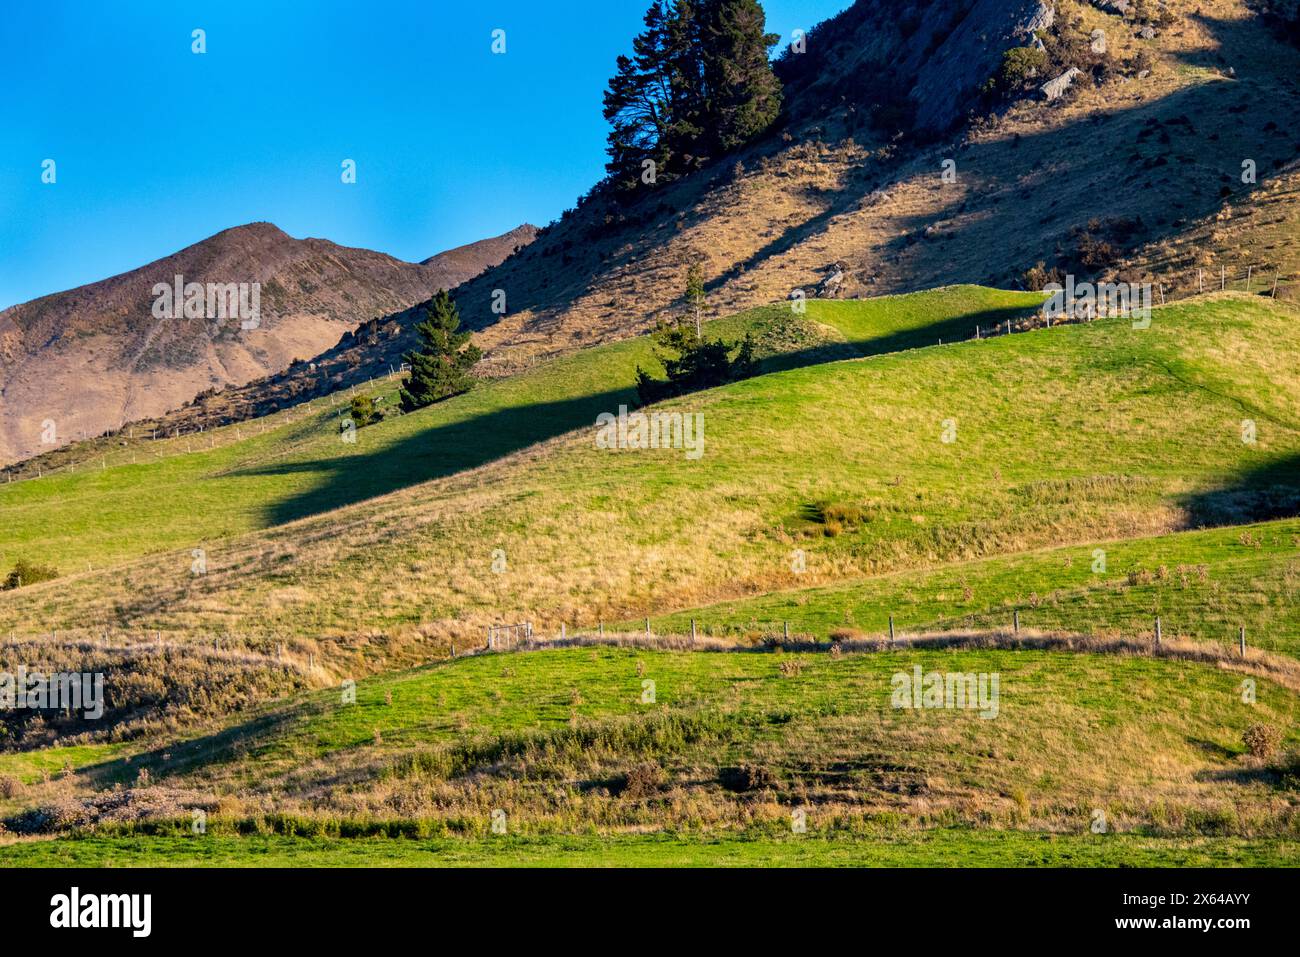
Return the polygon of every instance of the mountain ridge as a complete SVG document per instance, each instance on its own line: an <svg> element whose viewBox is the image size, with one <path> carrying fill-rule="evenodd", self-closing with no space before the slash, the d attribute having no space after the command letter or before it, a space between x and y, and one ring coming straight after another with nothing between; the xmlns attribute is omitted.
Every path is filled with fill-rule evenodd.
<svg viewBox="0 0 1300 957"><path fill-rule="evenodd" d="M296 358L314 356L363 320L407 307L444 288L454 288L531 240L536 229L528 225L412 263L372 250L342 246L321 238L294 239L271 223L257 222L229 228L134 270L0 310L0 461L23 457L79 437L92 436L184 405L200 394L281 372ZM235 318L158 318L156 285L171 286L178 275L186 282L258 284L260 313L250 329Z"/></svg>

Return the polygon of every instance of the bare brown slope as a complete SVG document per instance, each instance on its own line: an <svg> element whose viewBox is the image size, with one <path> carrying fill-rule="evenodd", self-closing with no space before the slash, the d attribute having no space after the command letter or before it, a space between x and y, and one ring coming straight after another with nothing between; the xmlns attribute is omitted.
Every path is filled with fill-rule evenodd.
<svg viewBox="0 0 1300 957"><path fill-rule="evenodd" d="M372 317L400 310L443 288L452 288L495 264L533 237L531 226L413 263L368 250L343 247L321 239L294 239L267 222L233 228L131 272L0 311L0 462L20 458L180 406L205 390L243 384L284 370L295 357L311 357L337 341L343 332ZM156 319L152 313L154 283L170 283L178 273L188 282L261 283L261 320L258 329L241 329L239 320Z"/></svg>
<svg viewBox="0 0 1300 957"><path fill-rule="evenodd" d="M1183 0L1144 8L1161 12L1158 22L1070 0L1035 7L1020 2L863 0L810 35L809 65L786 65L788 112L771 136L744 153L678 182L660 184L641 202L619 205L597 194L541 233L537 241L459 290L456 301L488 354L480 373L502 375L543 357L642 332L660 318L680 312L688 264L702 261L709 283L709 308L715 315L786 298L793 290L841 296L871 295L962 282L1015 286L1039 259L1081 274L1152 276L1185 293L1187 272L1168 253L1189 235L1201 261L1237 263L1244 248L1268 274L1300 272L1300 205L1281 183L1300 150L1300 52L1280 40L1242 0ZM1059 101L1032 95L937 139L933 126L947 121L939 75L962 87L962 106L978 113L964 56L989 68L991 35L1010 45L1033 42L1024 29L1048 20L1086 46L1093 30L1105 32L1108 58L1096 82L1087 74ZM370 323L310 364L227 397L246 414L300 400L386 371L411 344L411 310ZM914 117L934 119L917 137L884 137L874 123L900 81ZM1107 261L1086 269L1077 261L1082 234L1090 229L1112 249ZM1258 183L1241 182L1242 160L1256 162ZM1207 228L1232 208L1234 230ZM956 182L943 182L941 163L955 161ZM1269 226L1269 237L1255 243L1252 223ZM1246 211L1266 201L1267 215L1251 217ZM504 292L507 314L492 311ZM971 48L952 47L952 38L966 38Z"/></svg>

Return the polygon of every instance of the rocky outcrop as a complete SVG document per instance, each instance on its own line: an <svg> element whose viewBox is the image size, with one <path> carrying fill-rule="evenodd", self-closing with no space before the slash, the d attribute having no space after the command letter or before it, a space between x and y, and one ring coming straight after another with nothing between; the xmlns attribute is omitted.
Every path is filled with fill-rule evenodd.
<svg viewBox="0 0 1300 957"><path fill-rule="evenodd" d="M1014 47L1031 45L1038 31L1048 29L1055 23L1055 7L1040 0L978 0L919 69L919 75L911 94L916 106L916 124L919 128L940 131L952 125L969 109L982 86L997 70L1006 51Z"/></svg>
<svg viewBox="0 0 1300 957"><path fill-rule="evenodd" d="M1076 78L1081 72L1078 68L1072 67L1069 70L1057 77L1043 84L1040 89L1048 103L1057 100L1067 92Z"/></svg>

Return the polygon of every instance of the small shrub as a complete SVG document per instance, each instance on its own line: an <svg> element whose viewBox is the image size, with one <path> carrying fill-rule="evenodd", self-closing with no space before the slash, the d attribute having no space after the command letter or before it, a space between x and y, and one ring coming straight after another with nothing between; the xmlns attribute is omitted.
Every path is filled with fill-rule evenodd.
<svg viewBox="0 0 1300 957"><path fill-rule="evenodd" d="M1046 69L1048 60L1045 51L1033 46L1011 48L1005 52L998 69L985 85L984 92L992 96L1006 96L1023 90Z"/></svg>
<svg viewBox="0 0 1300 957"><path fill-rule="evenodd" d="M782 661L779 666L779 670L782 676L787 677L795 677L801 674L804 664L803 660L791 658Z"/></svg>
<svg viewBox="0 0 1300 957"><path fill-rule="evenodd" d="M10 590L25 586L55 579L59 577L58 569L48 566L42 566L20 558L4 580L0 590Z"/></svg>
<svg viewBox="0 0 1300 957"><path fill-rule="evenodd" d="M1272 769L1278 776L1278 784L1282 787L1289 790L1300 790L1300 748L1289 752L1280 758L1272 765Z"/></svg>
<svg viewBox="0 0 1300 957"><path fill-rule="evenodd" d="M1251 756L1259 758L1270 758L1276 753L1281 743L1281 733L1275 726L1264 723L1256 723L1248 727L1243 733L1243 743L1247 751Z"/></svg>
<svg viewBox="0 0 1300 957"><path fill-rule="evenodd" d="M359 429L383 420L385 413L379 406L375 398L369 395L360 395L352 398L349 409L349 414L353 423Z"/></svg>
<svg viewBox="0 0 1300 957"><path fill-rule="evenodd" d="M631 799L643 799L651 796L657 792L663 781L663 773L659 765L652 762L644 762L633 767L623 774L614 784L612 788L619 796Z"/></svg>
<svg viewBox="0 0 1300 957"><path fill-rule="evenodd" d="M744 764L737 767L722 769L719 776L720 783L728 790L741 793L745 793L775 788L778 782L776 775L764 765Z"/></svg>
<svg viewBox="0 0 1300 957"><path fill-rule="evenodd" d="M1064 285L1064 278L1060 270L1054 266L1049 268L1043 261L1040 261L1022 274L1022 285L1029 291L1042 291L1050 284Z"/></svg>

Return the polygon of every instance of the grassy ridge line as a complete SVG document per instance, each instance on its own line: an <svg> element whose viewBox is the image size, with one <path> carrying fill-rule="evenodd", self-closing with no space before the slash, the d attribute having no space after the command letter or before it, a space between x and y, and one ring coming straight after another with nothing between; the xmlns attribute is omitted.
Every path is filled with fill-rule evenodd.
<svg viewBox="0 0 1300 957"><path fill-rule="evenodd" d="M1017 610L1023 627L1085 634L1113 633L1149 635L1159 614L1165 635L1236 644L1239 627L1246 627L1250 646L1300 656L1300 620L1293 611L1300 601L1300 520L1287 520L1065 547L951 565L925 572L905 572L805 589L781 591L650 618L653 630L665 634L688 634L692 619L705 634L780 633L787 621L793 633L826 637L838 630L884 634L892 614L897 628L921 631L1006 627ZM635 630L641 621L611 622L613 629ZM1097 549L1104 551L1105 571L1093 572Z"/></svg>
<svg viewBox="0 0 1300 957"><path fill-rule="evenodd" d="M486 382L468 395L360 431L356 446L340 442L335 419L347 407L345 395L323 410L303 406L270 418L261 433L249 422L208 433L228 439L241 429L241 439L185 453L186 438L159 440L158 461L86 469L0 487L0 565L35 551L70 573L88 562L99 568L127 557L264 528L276 523L274 504L307 492L323 478L346 474L348 458L392 453L382 469L360 468L348 487L316 503L323 510L476 465L584 424L599 412L633 400L636 366L653 366L650 343L644 336L553 360L518 376ZM952 287L928 293L851 302L807 302L807 315L832 340L861 343L864 350L908 348L953 324L971 325L970 316L1016 314L1037 300L1029 295L975 287ZM788 307L771 307L708 323L710 334L730 339L768 328L792 315ZM463 449L446 442L437 450L419 448L412 440L421 433L493 418L493 434L464 435L478 448ZM384 397L389 408L395 407L397 378L360 391ZM791 350L819 340L807 331L793 343L773 342L770 348ZM518 421L503 422L501 415L514 409L522 412Z"/></svg>
<svg viewBox="0 0 1300 957"><path fill-rule="evenodd" d="M460 628L469 636L500 616L534 616L542 627L608 620L665 607L695 607L748 592L787 588L799 581L789 570L791 550L803 547L822 582L1042 547L1054 541L1130 537L1172 530L1209 511L1249 521L1251 488L1289 476L1300 446L1297 430L1263 422L1255 446L1241 443L1242 400L1225 393L1225 381L1270 381L1268 392L1249 390L1249 404L1281 423L1300 419L1300 380L1282 366L1295 332L1294 311L1267 302L1229 296L1159 308L1150 330L1114 320L874 357L870 361L804 365L677 400L672 406L706 413L709 449L700 461L686 461L679 451L606 452L591 447L590 434L572 433L477 470L309 520L277 534L293 551L291 563L267 563L257 536L214 549L209 576L190 581L188 552L133 573L125 591L115 582L65 582L60 590L37 585L0 612L0 627L67 627L68 602L75 597L79 621L151 622L170 630L222 629L326 635L358 626ZM391 446L351 455L323 487L277 507L285 518L317 508L430 447L454 457L457 437L480 443L502 420L476 419L451 428L420 431L397 456ZM870 520L838 537L810 536L802 513L812 501L857 501ZM489 567L495 547L510 555L510 574L494 575ZM961 423L955 443L941 443L941 422ZM508 418L517 423L533 417L530 407Z"/></svg>
<svg viewBox="0 0 1300 957"><path fill-rule="evenodd" d="M830 838L808 835L787 838L658 834L572 837L415 840L205 836L200 838L97 837L16 842L0 846L8 865L15 867L510 867L943 867L964 866L1001 867L1294 867L1300 864L1300 843L1286 841L1215 838L1153 838L1134 835L1059 835L1010 831L943 830L901 835L893 834Z"/></svg>
<svg viewBox="0 0 1300 957"><path fill-rule="evenodd" d="M1045 650L918 648L841 656L756 653L706 654L601 646L474 657L358 681L356 704L344 704L336 687L223 719L202 735L181 734L140 743L0 755L0 776L25 782L0 804L3 815L80 793L112 797L149 779L125 807L157 806L165 817L191 807L208 807L214 834L227 822L280 813L320 823L401 817L464 833L486 828L484 808L508 807L517 832L580 832L594 825L636 827L647 807L604 790L620 773L649 761L663 768L664 780L653 801L657 826L729 829L743 822L782 822L792 803L807 803L816 827L846 828L885 816L922 827L958 823L1060 830L1085 829L1090 808L1105 807L1115 830L1239 834L1288 833L1288 798L1243 751L1243 730L1262 721L1284 730L1283 746L1296 745L1300 696L1261 676L1251 705L1239 693L1243 674L1195 661ZM1001 675L998 713L989 719L961 710L900 710L892 706L892 677L915 668ZM771 773L769 791L734 794L724 784L724 770L739 764L761 765ZM40 783L51 756L63 756L77 774ZM656 682L655 703L640 700L646 677ZM112 827L113 817L85 820Z"/></svg>

